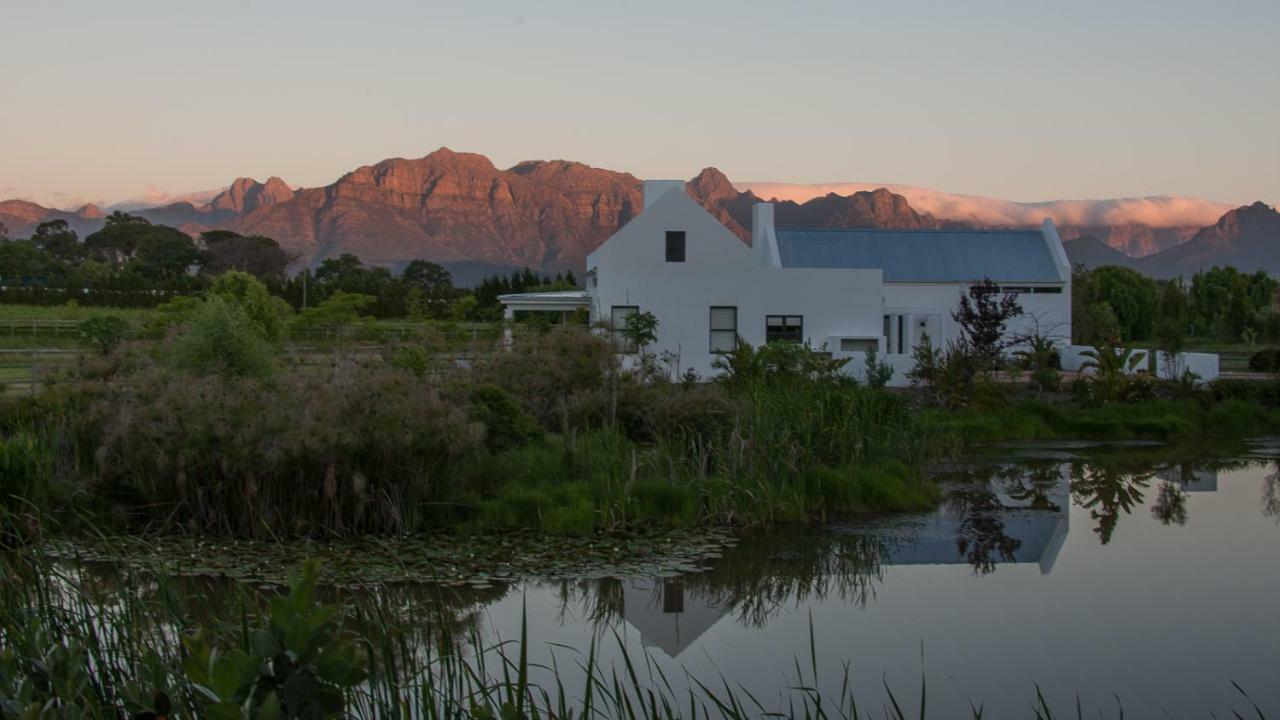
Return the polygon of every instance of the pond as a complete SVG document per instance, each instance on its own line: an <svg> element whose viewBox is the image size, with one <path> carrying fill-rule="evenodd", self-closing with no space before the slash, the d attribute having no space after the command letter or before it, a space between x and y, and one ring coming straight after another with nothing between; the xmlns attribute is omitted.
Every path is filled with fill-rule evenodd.
<svg viewBox="0 0 1280 720"><path fill-rule="evenodd" d="M724 680L748 689L765 704L811 665L811 638L820 685L836 692L847 674L858 698L874 711L887 702L886 683L911 717L925 679L930 717L970 716L970 702L995 717L1029 714L1037 686L1058 714L1073 713L1078 698L1086 713L1116 715L1117 698L1132 716L1197 716L1249 706L1232 681L1272 715L1280 712L1280 494L1274 444L1259 443L1229 458L1197 453L1177 458L1168 448L1065 445L1007 448L940 472L947 498L937 513L836 525L822 531L768 533L746 538L705 571L663 578L626 578L576 584L524 583L473 607L488 638L519 638L523 611L537 662L549 662L548 648L567 646L586 650L596 636L607 664L615 636L633 653L646 651L675 687L683 687L685 671L710 684Z"/></svg>
<svg viewBox="0 0 1280 720"><path fill-rule="evenodd" d="M1058 716L1073 715L1078 701L1087 716L1149 716L1230 716L1233 709L1253 717L1251 701L1273 716L1280 712L1280 441L1261 439L1225 452L1138 444L1126 446L1067 443L997 447L934 471L943 486L944 503L933 513L868 518L821 527L749 534L730 544L714 532L696 535L697 552L674 552L675 561L615 561L619 548L595 545L577 573L529 571L538 554L519 539L490 547L507 569L447 587L384 583L335 591L356 603L376 594L385 605L404 609L397 622L428 623L445 615L455 634L491 647L527 635L532 681L579 697L584 680L581 664L592 651L607 675L636 660L643 682L667 684L676 698L697 682L754 696L765 708L785 710L791 687L811 683L836 696L846 681L862 709L880 717L893 697L907 716L916 716L924 683L930 717L971 717L971 707L983 707L986 717L1029 716L1040 692ZM330 562L371 563L365 553L330 550ZM409 567L420 551L399 546L400 563Z"/></svg>

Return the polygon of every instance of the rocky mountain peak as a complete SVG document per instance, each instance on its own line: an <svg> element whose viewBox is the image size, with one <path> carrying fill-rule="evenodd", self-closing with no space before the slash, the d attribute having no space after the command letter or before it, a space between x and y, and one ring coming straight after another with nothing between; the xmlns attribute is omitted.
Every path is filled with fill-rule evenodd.
<svg viewBox="0 0 1280 720"><path fill-rule="evenodd" d="M249 213L260 208L287 201L293 198L294 192L282 179L273 176L265 183L260 183L252 178L236 178L229 186L210 201L209 206L213 211L220 211L240 215Z"/></svg>
<svg viewBox="0 0 1280 720"><path fill-rule="evenodd" d="M105 218L106 214L100 207L93 203L87 203L76 210L75 214L83 218L93 220Z"/></svg>
<svg viewBox="0 0 1280 720"><path fill-rule="evenodd" d="M702 199L733 198L740 194L726 175L715 167L707 167L700 171L698 175L688 182L687 189L693 197Z"/></svg>

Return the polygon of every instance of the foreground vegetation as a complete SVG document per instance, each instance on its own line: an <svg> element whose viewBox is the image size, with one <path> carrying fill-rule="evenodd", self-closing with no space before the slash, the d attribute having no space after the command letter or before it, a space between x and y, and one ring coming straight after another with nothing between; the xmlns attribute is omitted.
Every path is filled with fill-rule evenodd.
<svg viewBox="0 0 1280 720"><path fill-rule="evenodd" d="M838 687L825 685L817 659L818 640L810 624L808 657L795 659L795 673L778 696L765 696L721 678L667 677L647 652L630 651L619 637L595 636L584 654L561 647L563 665L537 666L530 661L526 622L518 639L493 642L444 607L368 594L355 604L322 603L316 563L305 563L286 592L260 592L236 585L229 594L209 595L158 577L123 578L147 591L119 593L97 587L88 568L49 564L35 556L0 554L0 717L88 719L186 717L273 719L278 718L587 718L747 718L773 713L781 717L854 718L875 715L903 720L913 704L911 717L929 717L928 685L923 675L918 686L896 692L886 678L881 698L855 698L847 665ZM1033 718L1056 717L1038 686L1026 688ZM1240 704L1258 718L1266 717L1239 686ZM981 704L941 710L982 718ZM622 660L608 664L601 659L606 651L616 651ZM534 677L550 675L552 682L539 684Z"/></svg>
<svg viewBox="0 0 1280 720"><path fill-rule="evenodd" d="M509 347L499 339L478 339L463 350L428 338L300 355L283 346L290 312L251 275L233 272L218 277L206 295L151 312L152 334L136 341L111 317L86 318L86 335L96 349L47 379L39 396L6 404L0 414L0 468L7 482L0 503L13 519L2 530L9 541L38 534L49 516L69 529L86 516L107 527L136 531L179 531L263 539L419 532L444 527L478 530L529 530L568 535L701 525L766 526L850 513L929 509L937 505L937 488L923 474L928 463L973 442L1064 437L1173 439L1280 429L1272 384L1198 386L1193 377L1164 381L1130 372L1123 355L1104 345L1094 356L1094 373L1065 388L1052 364L1053 346L1037 338L1019 365L1003 368L996 322L1017 308L1014 302L976 291L962 323L989 344L918 348L915 393L888 392L872 357L863 383L851 378L839 362L807 347L785 344L740 348L722 359L719 378L706 383L647 353L657 323L625 328L637 362L626 368L608 336L565 327L523 334ZM342 294L312 310L326 319L344 317L358 302ZM1032 383L999 375L1022 368Z"/></svg>

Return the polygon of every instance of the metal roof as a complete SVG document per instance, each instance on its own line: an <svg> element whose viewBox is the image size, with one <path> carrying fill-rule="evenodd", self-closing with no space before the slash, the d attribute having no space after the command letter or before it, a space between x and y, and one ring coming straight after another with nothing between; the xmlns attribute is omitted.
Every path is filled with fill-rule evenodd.
<svg viewBox="0 0 1280 720"><path fill-rule="evenodd" d="M839 268L882 269L884 282L968 282L985 278L1000 282L1062 282L1058 269L1040 230L921 230L776 228L781 266L791 268Z"/></svg>

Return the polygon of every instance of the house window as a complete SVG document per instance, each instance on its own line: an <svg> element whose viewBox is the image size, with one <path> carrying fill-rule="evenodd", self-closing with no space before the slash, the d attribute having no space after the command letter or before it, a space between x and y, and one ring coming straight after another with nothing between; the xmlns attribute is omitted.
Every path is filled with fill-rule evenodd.
<svg viewBox="0 0 1280 720"><path fill-rule="evenodd" d="M864 338L840 338L840 348L841 352L858 352L867 353L877 351L879 346L879 341L874 339Z"/></svg>
<svg viewBox="0 0 1280 720"><path fill-rule="evenodd" d="M710 350L713 354L728 353L736 350L737 332L737 308L730 306L712 306L710 310Z"/></svg>
<svg viewBox="0 0 1280 720"><path fill-rule="evenodd" d="M666 253L665 256L667 262L685 262L686 256L686 235L685 231L666 231L665 238Z"/></svg>
<svg viewBox="0 0 1280 720"><path fill-rule="evenodd" d="M616 346L624 353L632 353L636 352L634 344L627 340L624 333L627 318L639 310L638 306L612 306L611 310L610 323L612 330L612 338Z"/></svg>
<svg viewBox="0 0 1280 720"><path fill-rule="evenodd" d="M1034 294L1062 294L1063 288L1059 286L1037 286L1032 289Z"/></svg>
<svg viewBox="0 0 1280 720"><path fill-rule="evenodd" d="M663 614L675 614L684 612L684 603L683 582L676 580L664 580L662 584L662 592Z"/></svg>
<svg viewBox="0 0 1280 720"><path fill-rule="evenodd" d="M765 343L780 341L803 343L803 316L779 315L766 315Z"/></svg>
<svg viewBox="0 0 1280 720"><path fill-rule="evenodd" d="M898 332L897 341L897 350L900 355L905 353L905 315L897 315L897 328Z"/></svg>

